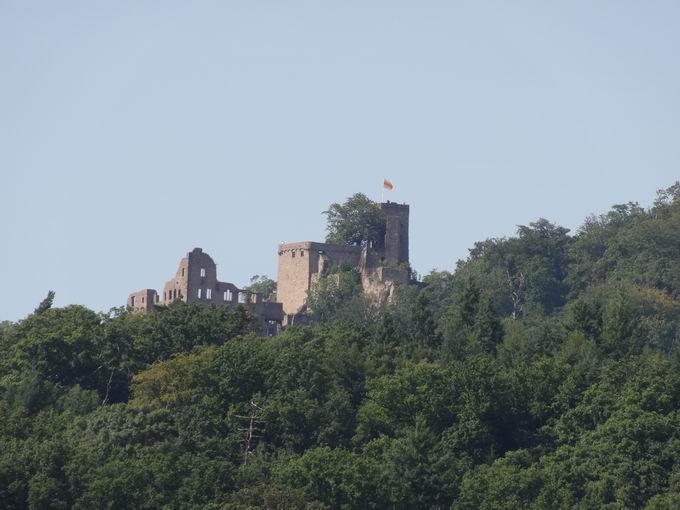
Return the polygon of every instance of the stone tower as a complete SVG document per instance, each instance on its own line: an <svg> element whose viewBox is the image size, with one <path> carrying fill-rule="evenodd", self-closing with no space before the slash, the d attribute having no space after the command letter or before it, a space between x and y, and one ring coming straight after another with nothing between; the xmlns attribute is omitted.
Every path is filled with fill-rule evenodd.
<svg viewBox="0 0 680 510"><path fill-rule="evenodd" d="M386 215L386 228L384 248L385 252L385 260L390 263L397 265L403 263L409 264L409 205L405 204L400 204L389 202L379 204Z"/></svg>
<svg viewBox="0 0 680 510"><path fill-rule="evenodd" d="M365 292L374 296L379 300L391 298L395 284L408 284L409 272L406 266L409 262L409 205L387 202L379 204L385 214L386 226L384 243L374 246L338 245L313 242L284 243L278 246L278 264L277 299L283 304L284 324L290 324L306 312L308 293L313 290L321 278L339 268L353 268L360 271Z"/></svg>

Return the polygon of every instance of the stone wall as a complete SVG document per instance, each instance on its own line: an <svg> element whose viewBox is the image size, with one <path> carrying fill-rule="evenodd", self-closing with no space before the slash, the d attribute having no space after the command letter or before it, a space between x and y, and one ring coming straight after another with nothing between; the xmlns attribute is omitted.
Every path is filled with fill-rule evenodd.
<svg viewBox="0 0 680 510"><path fill-rule="evenodd" d="M311 287L313 280L337 267L344 267L353 268L359 265L362 249L358 246L345 246L306 241L279 245L278 254L277 300L283 304L283 311L285 315L294 315L304 308L307 298L307 292Z"/></svg>
<svg viewBox="0 0 680 510"><path fill-rule="evenodd" d="M200 248L194 248L180 262L174 278L165 283L161 302L166 305L173 301L178 300L203 306L218 305L233 308L240 304L246 308L255 316L262 331L266 334L276 334L283 320L283 309L281 303L264 301L261 294L248 292L237 287L233 283L222 282L217 279L217 270L216 265L212 258ZM128 305L133 310L142 312L150 311L153 307L140 307L141 303L147 303L149 299L145 293L153 292L155 303L159 303L159 297L154 289L145 289L129 296Z"/></svg>
<svg viewBox="0 0 680 510"><path fill-rule="evenodd" d="M308 292L322 277L336 268L358 269L362 274L362 281L365 291L382 299L386 296L390 298L394 293L394 285L408 282L409 244L409 205L387 202L380 205L386 216L386 231L384 243L377 249L366 247L336 245L306 241L279 245L278 254L277 298L283 305L284 321L289 323L291 318L305 311ZM392 270L388 271L385 265L392 266Z"/></svg>
<svg viewBox="0 0 680 510"><path fill-rule="evenodd" d="M130 294L127 301L127 305L133 313L141 313L153 310L154 306L159 302L159 297L157 293L154 289L143 289L134 293Z"/></svg>

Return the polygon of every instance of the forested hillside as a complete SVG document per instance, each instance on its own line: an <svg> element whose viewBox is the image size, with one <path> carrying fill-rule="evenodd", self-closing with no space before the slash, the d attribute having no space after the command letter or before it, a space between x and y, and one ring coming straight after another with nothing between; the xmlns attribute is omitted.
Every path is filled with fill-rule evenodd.
<svg viewBox="0 0 680 510"><path fill-rule="evenodd" d="M54 309L51 295L25 320L0 325L0 505L4 508L194 508L213 509L436 508L449 509L680 509L680 184L674 184L647 209L632 203L615 206L606 214L588 218L576 233L542 219L519 228L515 237L478 242L452 272L433 272L400 291L399 299L378 309L371 306L352 272L327 282L311 300L312 325L288 328L280 337L258 338L245 310L204 309L178 302L148 315L130 315L120 308L103 315L77 305Z"/></svg>

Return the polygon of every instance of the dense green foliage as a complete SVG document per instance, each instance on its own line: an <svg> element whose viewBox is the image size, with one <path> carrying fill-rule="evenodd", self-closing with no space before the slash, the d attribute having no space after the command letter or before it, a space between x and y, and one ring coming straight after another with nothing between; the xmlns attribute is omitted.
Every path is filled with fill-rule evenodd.
<svg viewBox="0 0 680 510"><path fill-rule="evenodd" d="M544 220L520 227L516 237L479 242L453 272L431 272L420 284L403 287L396 302L375 309L352 272L331 274L311 301L312 326L289 328L279 337L256 337L246 310L199 309L179 302L148 315L128 315L123 309L100 315L79 306L53 309L51 295L25 320L0 326L0 498L3 508L193 508L216 509L283 508L621 509L672 509L680 503L680 185L663 191L649 210L633 204L614 207L607 215L589 218L575 235Z"/></svg>
<svg viewBox="0 0 680 510"><path fill-rule="evenodd" d="M324 213L327 217L327 231L326 242L338 244L355 245L366 245L371 244L377 247L384 243L386 218L380 206L361 193L356 193L350 197L343 203L333 203Z"/></svg>
<svg viewBox="0 0 680 510"><path fill-rule="evenodd" d="M250 283L247 287L246 290L250 292L262 294L264 300L269 301L276 301L277 283L266 275L255 275L250 279Z"/></svg>

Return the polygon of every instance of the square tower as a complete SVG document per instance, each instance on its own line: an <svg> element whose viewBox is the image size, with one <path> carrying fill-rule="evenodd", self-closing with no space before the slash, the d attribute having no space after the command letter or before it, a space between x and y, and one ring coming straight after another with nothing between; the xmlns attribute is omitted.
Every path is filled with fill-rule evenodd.
<svg viewBox="0 0 680 510"><path fill-rule="evenodd" d="M405 204L400 204L389 202L380 204L386 218L386 225L384 249L385 251L385 260L393 264L398 265L402 263L409 264L409 205Z"/></svg>

